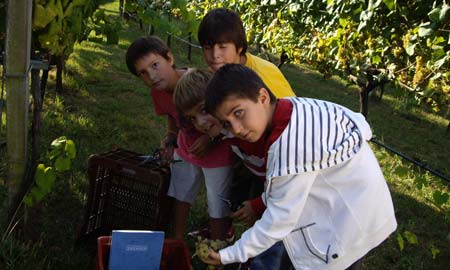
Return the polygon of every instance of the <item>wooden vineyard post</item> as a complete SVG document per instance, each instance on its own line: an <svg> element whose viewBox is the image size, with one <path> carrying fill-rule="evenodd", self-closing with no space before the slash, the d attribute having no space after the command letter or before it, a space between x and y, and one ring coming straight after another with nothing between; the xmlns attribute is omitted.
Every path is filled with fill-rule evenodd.
<svg viewBox="0 0 450 270"><path fill-rule="evenodd" d="M28 78L30 63L31 31L32 15L32 0L17 0L8 2L7 13L6 65L5 63L6 72L5 77L7 93L7 144L8 166L7 186L10 195L8 202L10 211L14 208L16 194L25 175L27 156L28 111L29 99L29 87Z"/></svg>

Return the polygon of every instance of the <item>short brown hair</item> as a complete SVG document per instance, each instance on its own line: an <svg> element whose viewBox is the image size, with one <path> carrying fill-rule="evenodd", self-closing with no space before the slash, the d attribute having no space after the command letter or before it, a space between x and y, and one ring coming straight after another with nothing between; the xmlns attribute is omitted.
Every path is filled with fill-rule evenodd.
<svg viewBox="0 0 450 270"><path fill-rule="evenodd" d="M192 69L183 75L178 81L174 91L173 98L174 103L178 111L182 114L191 109L195 106L201 102L205 101L205 95L207 86L209 82L212 77L213 73L205 69Z"/></svg>
<svg viewBox="0 0 450 270"><path fill-rule="evenodd" d="M231 10L224 8L217 8L210 11L205 15L200 24L198 30L198 39L201 46L210 45L220 43L233 42L237 49L242 48L241 55L245 54L248 46L245 32L242 21L237 13Z"/></svg>
<svg viewBox="0 0 450 270"><path fill-rule="evenodd" d="M271 104L276 104L276 98L255 71L245 66L238 64L225 64L215 72L207 87L205 98L205 108L208 113L214 114L219 106L230 96L234 96L250 100L254 102L258 101L259 91L261 88L265 88L269 94Z"/></svg>
<svg viewBox="0 0 450 270"><path fill-rule="evenodd" d="M170 50L166 45L159 37L155 36L150 36L146 37L141 37L134 41L129 47L126 53L126 63L129 71L134 75L138 76L137 72L135 68L135 63L143 57L151 53L160 55L167 60L169 60L169 54Z"/></svg>

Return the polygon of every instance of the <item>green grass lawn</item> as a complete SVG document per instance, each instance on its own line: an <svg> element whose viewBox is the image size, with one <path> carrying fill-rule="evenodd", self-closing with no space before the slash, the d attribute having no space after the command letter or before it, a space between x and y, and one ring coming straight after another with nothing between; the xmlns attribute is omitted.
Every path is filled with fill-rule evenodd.
<svg viewBox="0 0 450 270"><path fill-rule="evenodd" d="M124 52L134 39L147 34L134 22L130 21L121 32L118 46L86 41L77 46L67 62L63 94L56 94L51 83L46 94L43 117L42 152L46 151L52 140L63 135L73 140L77 147L77 156L71 172L65 175L64 179L59 179L54 190L45 200L29 213L26 227L32 231L23 233L35 242L33 246L11 240L2 242L0 246L0 258L9 258L22 268L9 269L38 269L93 269L95 260L95 246L76 242L78 231L82 223L88 190L87 161L90 155L107 151L117 146L143 153L150 153L159 143L165 132L165 119L155 115L148 89L126 69ZM364 265L367 270L392 269L425 269L448 270L450 263L450 221L445 219L445 214L450 208L450 203L440 206L433 205L433 192L438 191L450 192L448 184L383 149L373 146L392 193L399 225L397 232L381 245L367 255ZM378 139L408 155L450 175L450 135L446 133L447 121L443 118L411 104L408 98L393 88L388 88L381 101L375 96L370 99L368 120L372 126L374 134ZM359 109L359 98L357 89L336 78L324 79L322 75L306 66L288 64L281 68L298 95L323 99L342 104L354 110ZM200 49L193 48L193 58L190 63L187 59L187 46L172 38L172 49L178 67L194 66L204 67ZM201 193L190 215L188 229L197 229L207 223L205 196ZM6 175L5 160L5 147L0 146L0 188ZM117 16L118 6L118 1L102 6L110 16ZM406 240L409 231L417 236L418 243L412 244ZM398 235L402 235L405 242L403 250L398 246ZM204 269L204 265L193 259L194 269ZM421 180L427 184L420 189L416 187ZM166 35L158 33L165 41ZM54 80L54 73L51 73L50 80ZM239 231L245 229L238 224Z"/></svg>

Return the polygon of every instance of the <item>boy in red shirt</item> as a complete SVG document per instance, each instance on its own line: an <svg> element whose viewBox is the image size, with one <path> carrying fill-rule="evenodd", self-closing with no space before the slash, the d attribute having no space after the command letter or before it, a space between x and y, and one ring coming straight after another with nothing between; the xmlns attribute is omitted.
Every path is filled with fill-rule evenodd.
<svg viewBox="0 0 450 270"><path fill-rule="evenodd" d="M168 48L157 36L141 37L133 42L128 49L126 55L126 61L129 71L140 78L149 87L155 111L159 115L166 115L168 128L166 137L162 140L161 145L165 158L169 160L177 160L182 162L171 163L171 177L168 195L175 198L173 218L173 233L172 237L182 239L184 235L186 223L190 208L204 180L207 184L208 197L208 211L210 218L211 239L226 239L230 221L228 217L230 211L226 203L213 194L221 193L225 198L229 196L230 183L233 176L232 164L234 159L233 154L229 154L228 145L224 143L212 144L209 136L197 131L191 123L186 123L177 111L173 102L173 93L179 78L189 69L180 69L175 67L173 55Z"/></svg>

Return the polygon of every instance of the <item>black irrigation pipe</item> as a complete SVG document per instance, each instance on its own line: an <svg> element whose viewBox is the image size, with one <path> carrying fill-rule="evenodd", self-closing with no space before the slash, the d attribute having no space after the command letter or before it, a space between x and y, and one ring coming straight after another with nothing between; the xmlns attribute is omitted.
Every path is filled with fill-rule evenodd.
<svg viewBox="0 0 450 270"><path fill-rule="evenodd" d="M438 177L450 183L450 177L449 177L438 171L434 169L429 167L427 164L417 161L410 157L405 155L393 148L382 143L378 140L376 138L372 138L370 141L378 145L379 146L383 147L393 153L396 154L409 161L423 169L429 172L433 175Z"/></svg>

